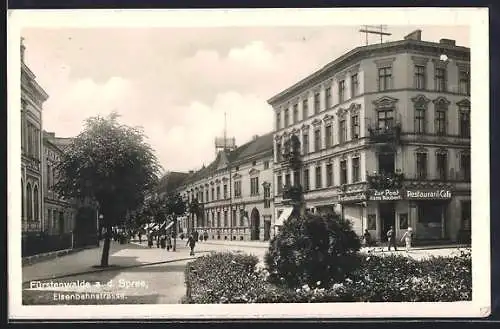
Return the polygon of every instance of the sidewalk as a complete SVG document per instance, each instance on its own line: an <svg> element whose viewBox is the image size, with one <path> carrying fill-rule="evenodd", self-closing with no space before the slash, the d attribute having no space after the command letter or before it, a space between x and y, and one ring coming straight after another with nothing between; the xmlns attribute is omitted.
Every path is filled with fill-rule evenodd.
<svg viewBox="0 0 500 329"><path fill-rule="evenodd" d="M219 240L206 240L208 241L199 242L198 241L197 246L208 245L221 245L239 247L263 248L264 248L268 249L270 241L241 241Z"/></svg>
<svg viewBox="0 0 500 329"><path fill-rule="evenodd" d="M103 243L101 243L101 247L85 250L58 258L45 261L26 266L22 268L22 282L24 283L35 280L40 280L58 278L66 276L71 276L79 274L114 270L118 270L123 268L158 264L179 261L191 258L189 255L189 250L179 245L175 253L156 248L150 249L134 243L131 243L122 245L116 242L111 242L110 249L109 264L112 266L108 268L96 268L95 266L100 264Z"/></svg>

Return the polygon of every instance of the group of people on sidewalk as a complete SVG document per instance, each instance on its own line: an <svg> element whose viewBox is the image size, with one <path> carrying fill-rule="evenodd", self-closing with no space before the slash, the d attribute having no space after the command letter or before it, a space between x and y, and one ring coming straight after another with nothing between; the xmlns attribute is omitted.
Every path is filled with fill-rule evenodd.
<svg viewBox="0 0 500 329"><path fill-rule="evenodd" d="M396 232L392 225L388 231L387 231L386 235L388 243L388 250L389 252L392 246L396 252L397 251ZM412 245L413 231L409 226L399 241L405 241L405 247L406 253L410 251ZM371 237L371 235L366 228L363 238L365 246L371 247L375 245L375 241Z"/></svg>
<svg viewBox="0 0 500 329"><path fill-rule="evenodd" d="M172 239L175 238L174 234L169 234L165 233L159 234L151 231L147 233L148 247L153 248L155 236L156 238L157 248L167 249L167 251L175 251L172 244ZM201 237L197 231L193 231L189 236L185 245L190 247L190 255L194 257L194 249L198 241L208 240L208 233L205 231ZM181 232L181 240L183 240L184 236ZM139 237L140 243L142 238Z"/></svg>

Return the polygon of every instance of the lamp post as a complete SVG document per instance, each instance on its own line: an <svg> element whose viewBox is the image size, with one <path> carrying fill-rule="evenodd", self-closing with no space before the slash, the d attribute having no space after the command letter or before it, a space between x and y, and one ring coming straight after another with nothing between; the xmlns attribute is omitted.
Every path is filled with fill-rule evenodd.
<svg viewBox="0 0 500 329"><path fill-rule="evenodd" d="M101 224L104 217L103 214L99 214L96 222L97 228L97 245L98 247L101 239Z"/></svg>

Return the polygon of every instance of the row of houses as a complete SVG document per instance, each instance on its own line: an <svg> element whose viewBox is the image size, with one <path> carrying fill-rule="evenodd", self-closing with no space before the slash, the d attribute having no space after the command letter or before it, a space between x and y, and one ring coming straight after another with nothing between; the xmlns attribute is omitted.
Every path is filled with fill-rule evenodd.
<svg viewBox="0 0 500 329"><path fill-rule="evenodd" d="M263 136L257 136L247 143L234 149L221 150L213 162L199 171L186 173L175 188L188 202L196 198L203 208L195 219L194 230L207 231L211 239L238 240L268 240L291 212L290 197L298 189L303 191L307 210L313 213L337 213L352 222L354 230L360 235L367 229L373 237L383 240L388 229L393 226L400 237L409 226L413 228L417 239L421 241L455 241L470 238L471 205L470 110L470 49L456 45L454 40L442 39L438 42L423 41L419 29L398 41L357 47L268 100L274 111L274 130ZM192 229L188 221L185 229Z"/></svg>
<svg viewBox="0 0 500 329"><path fill-rule="evenodd" d="M49 96L37 82L35 74L29 69L24 60L25 46L21 41L21 194L22 254L25 256L62 249L67 249L96 242L95 236L97 231L95 221L97 215L95 207L90 204L77 203L73 200L68 200L57 194L53 188L57 180L56 164L63 153L66 145L71 142L70 138L57 138L54 133L50 133L43 130L43 105Z"/></svg>

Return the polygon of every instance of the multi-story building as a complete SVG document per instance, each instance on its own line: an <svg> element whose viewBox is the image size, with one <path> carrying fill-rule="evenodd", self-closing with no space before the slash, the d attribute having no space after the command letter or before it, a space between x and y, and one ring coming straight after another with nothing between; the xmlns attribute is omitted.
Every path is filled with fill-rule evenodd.
<svg viewBox="0 0 500 329"><path fill-rule="evenodd" d="M43 161L44 193L44 214L45 218L43 230L50 235L57 235L61 236L70 234L73 230L75 226L75 204L73 200L68 200L60 196L53 188L57 181L57 174L56 167L63 152L63 150L56 139L55 134L43 131L43 148L44 152Z"/></svg>
<svg viewBox="0 0 500 329"><path fill-rule="evenodd" d="M25 46L21 40L21 140L21 152L22 216L22 223L23 241L25 235L29 232L40 232L42 228L43 214L43 190L42 186L43 182L41 164L42 166L42 140L41 136L42 126L42 113L43 103L48 99L48 95L36 81L36 77L24 62Z"/></svg>
<svg viewBox="0 0 500 329"><path fill-rule="evenodd" d="M313 212L337 212L351 221L356 232L361 235L366 228L374 238L383 239L390 226L394 226L399 237L408 226L413 227L417 240L456 240L461 232L470 230L471 203L470 196L470 49L456 45L454 40L442 39L438 42L429 42L421 40L421 31L417 30L399 41L357 47L267 101L275 110L274 156L275 204L277 215L290 212L287 203L287 194L294 185L303 190L306 207Z"/></svg>
<svg viewBox="0 0 500 329"><path fill-rule="evenodd" d="M191 172L178 190L188 203L197 198L200 210L198 216L195 215L194 229L199 232L207 231L210 239L235 240L269 240L273 233L273 216L272 183L273 178L272 167L272 144L273 133L255 137L249 142L233 150L220 151L214 161L209 165L196 172Z"/></svg>

